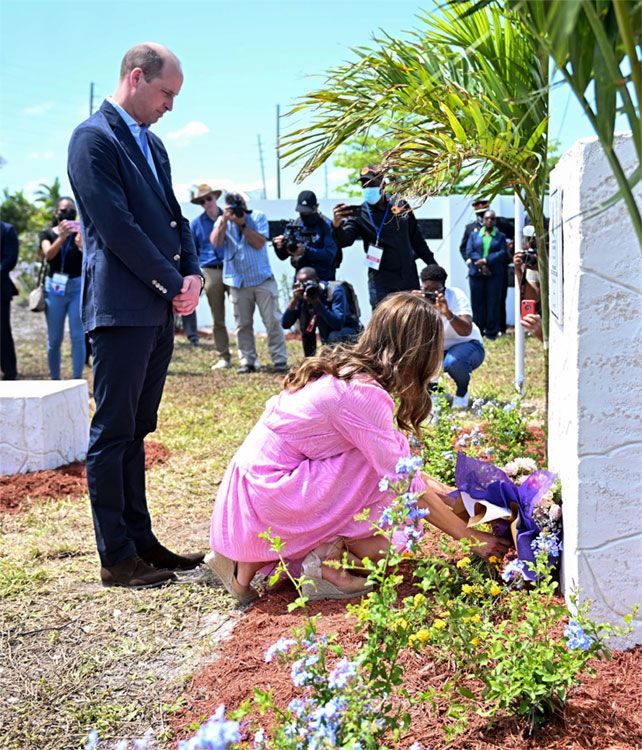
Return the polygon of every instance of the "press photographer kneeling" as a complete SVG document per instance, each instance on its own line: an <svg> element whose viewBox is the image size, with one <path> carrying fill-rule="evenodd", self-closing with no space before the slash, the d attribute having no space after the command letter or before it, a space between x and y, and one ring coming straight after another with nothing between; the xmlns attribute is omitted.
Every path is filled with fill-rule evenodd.
<svg viewBox="0 0 642 750"><path fill-rule="evenodd" d="M443 344L444 352L443 369L456 383L456 392L452 404L453 408L467 408L469 403L468 388L472 372L484 362L485 354L482 337L478 327L473 323L471 305L464 292L457 288L446 288L447 272L440 265L433 264L425 267L420 273L421 291L414 294L422 294L440 313L444 331Z"/></svg>
<svg viewBox="0 0 642 750"><path fill-rule="evenodd" d="M313 356L316 351L316 334L317 328L322 343L329 344L354 340L362 329L359 319L360 312L354 290L347 282L335 281L325 282L320 280L316 270L311 267L304 267L297 272L293 288L293 295L281 319L282 328L289 329L298 319L301 327L304 356Z"/></svg>

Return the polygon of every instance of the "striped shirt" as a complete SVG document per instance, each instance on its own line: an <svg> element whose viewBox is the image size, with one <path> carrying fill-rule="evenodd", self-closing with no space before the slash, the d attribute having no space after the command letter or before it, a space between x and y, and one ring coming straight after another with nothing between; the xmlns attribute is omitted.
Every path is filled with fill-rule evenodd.
<svg viewBox="0 0 642 750"><path fill-rule="evenodd" d="M239 288L259 285L273 276L269 261L267 239L262 247L258 249L254 248L249 244L238 226L233 221L228 221L223 247L224 251L224 265L223 275L224 283L235 288ZM255 211L251 214L245 214L245 220L248 228L252 229L267 238L269 234L269 227L266 215L259 211Z"/></svg>

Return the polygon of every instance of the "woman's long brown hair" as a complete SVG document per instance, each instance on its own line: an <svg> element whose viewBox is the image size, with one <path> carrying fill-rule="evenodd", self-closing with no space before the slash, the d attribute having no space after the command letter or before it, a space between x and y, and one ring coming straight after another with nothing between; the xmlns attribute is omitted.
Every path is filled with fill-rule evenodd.
<svg viewBox="0 0 642 750"><path fill-rule="evenodd" d="M377 306L369 323L355 344L324 347L317 356L307 359L284 379L284 387L294 392L324 374L348 381L358 373L368 374L389 393L398 397L399 405L396 414L397 423L401 429L417 431L432 409L428 385L440 368L443 356L443 327L438 313L424 297L405 292L399 292L389 296Z"/></svg>

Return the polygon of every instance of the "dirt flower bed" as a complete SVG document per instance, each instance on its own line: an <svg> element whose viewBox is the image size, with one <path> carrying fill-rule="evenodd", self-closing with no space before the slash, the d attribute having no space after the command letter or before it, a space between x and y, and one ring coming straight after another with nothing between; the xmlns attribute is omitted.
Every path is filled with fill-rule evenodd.
<svg viewBox="0 0 642 750"><path fill-rule="evenodd" d="M0 513L18 513L31 503L50 499L75 498L85 495L87 491L85 462L75 462L55 469L0 477ZM160 442L145 441L145 458L146 468L165 463L171 453Z"/></svg>
<svg viewBox="0 0 642 750"><path fill-rule="evenodd" d="M509 717L502 718L488 731L482 718L473 720L465 733L446 745L440 719L449 706L438 704L434 709L426 703L420 703L410 709L412 721L409 733L401 740L400 747L407 748L416 741L435 750L447 747L457 750L587 750L639 750L642 733L642 700L638 689L642 679L642 646L628 652L614 652L611 660L597 664L597 675L584 676L561 714L532 736L526 736L524 723ZM192 736L194 729L222 703L229 709L235 709L245 700L252 698L254 688L272 691L277 705L283 708L301 692L292 686L289 667L275 662L265 664L264 651L279 639L290 634L292 628L304 624L301 611L288 614L286 605L294 599L294 589L284 584L259 600L236 626L232 638L222 644L214 661L196 673L184 696L186 706L172 721L172 727L180 739ZM348 653L357 651L360 637L354 633L355 620L346 610L344 602L313 602L310 606L311 615L319 615L319 633L338 633L338 641ZM427 655L406 651L403 655L404 683L411 693L441 684L451 676L448 665L436 665ZM272 716L250 716L268 727ZM404 589L403 596L412 591L406 583Z"/></svg>

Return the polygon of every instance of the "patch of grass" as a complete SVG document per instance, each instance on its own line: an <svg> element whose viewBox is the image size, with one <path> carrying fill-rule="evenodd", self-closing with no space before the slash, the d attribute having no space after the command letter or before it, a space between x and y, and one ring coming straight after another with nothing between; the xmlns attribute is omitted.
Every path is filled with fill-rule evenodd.
<svg viewBox="0 0 642 750"><path fill-rule="evenodd" d="M180 707L181 688L204 654L238 616L230 596L213 584L210 574L184 576L180 584L141 592L101 588L98 578L99 568L88 498L34 504L23 514L0 517L0 637L1 747L40 750L81 747L87 732L95 726L107 737L142 736L150 726L159 739L171 740L165 718ZM237 375L234 370L213 371L209 368L217 358L210 338L197 349L178 338L159 414L158 431L150 438L162 442L170 451L170 459L147 472L147 491L156 533L163 543L180 552L208 548L210 518L216 491L230 459L264 409L265 402L280 390L281 378L266 374ZM488 345L486 363L473 375L472 394L479 395L492 384L493 392L508 400L514 395L512 337L506 337ZM24 377L47 379L45 321L36 317L33 333L17 335L20 374ZM527 341L528 399L541 406L543 397L543 351L537 342ZM301 342L288 342L291 362L301 358ZM269 363L264 338L258 339L260 360ZM69 353L67 341L63 346L63 373L67 372ZM28 324L33 313L17 311Z"/></svg>

